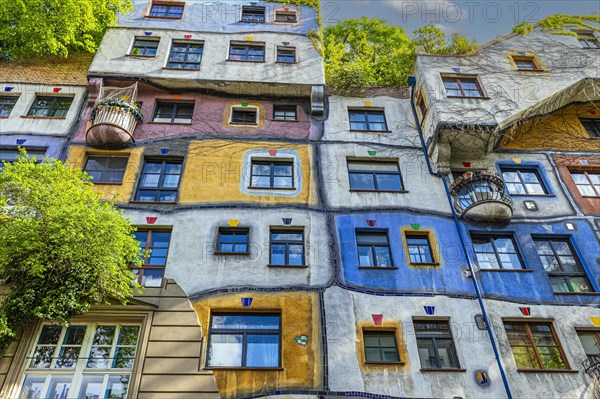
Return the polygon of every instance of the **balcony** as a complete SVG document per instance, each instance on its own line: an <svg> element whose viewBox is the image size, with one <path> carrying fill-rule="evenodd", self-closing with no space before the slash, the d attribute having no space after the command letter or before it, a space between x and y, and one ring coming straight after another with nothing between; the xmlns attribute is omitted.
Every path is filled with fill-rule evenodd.
<svg viewBox="0 0 600 399"><path fill-rule="evenodd" d="M499 174L493 172L483 171L466 172L454 182L451 187L454 208L463 220L475 223L508 224L512 217L512 201L505 192L503 180Z"/></svg>
<svg viewBox="0 0 600 399"><path fill-rule="evenodd" d="M107 98L96 103L92 111L91 118L91 123L86 133L86 141L90 146L102 148L123 148L135 142L134 137L134 132L138 124L142 122L142 115L139 107L132 101L123 100L111 98Z"/></svg>

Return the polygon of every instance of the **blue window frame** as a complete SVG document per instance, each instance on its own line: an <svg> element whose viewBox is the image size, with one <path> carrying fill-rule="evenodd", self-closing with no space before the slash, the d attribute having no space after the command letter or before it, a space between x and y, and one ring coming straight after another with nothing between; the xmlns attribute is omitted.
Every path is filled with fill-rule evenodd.
<svg viewBox="0 0 600 399"><path fill-rule="evenodd" d="M550 194L541 175L538 168L525 166L521 167L511 167L501 166L500 169L508 192L512 195L518 195L533 196Z"/></svg>
<svg viewBox="0 0 600 399"><path fill-rule="evenodd" d="M152 4L151 9L149 15L150 17L159 18L177 19L181 19L183 14L184 8L184 4L170 4L167 2L156 2Z"/></svg>
<svg viewBox="0 0 600 399"><path fill-rule="evenodd" d="M497 235L483 234L472 234L472 241L474 250L477 260L480 269L524 269L520 254L513 236L504 234Z"/></svg>
<svg viewBox="0 0 600 399"><path fill-rule="evenodd" d="M356 238L358 253L359 267L379 267L383 268L388 267L393 267L393 264L388 234L388 230L372 229L356 229Z"/></svg>

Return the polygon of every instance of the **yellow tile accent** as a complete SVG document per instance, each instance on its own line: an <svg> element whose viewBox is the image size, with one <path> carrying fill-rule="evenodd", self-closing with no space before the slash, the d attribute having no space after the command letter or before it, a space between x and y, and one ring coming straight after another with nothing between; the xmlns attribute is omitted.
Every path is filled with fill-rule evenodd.
<svg viewBox="0 0 600 399"><path fill-rule="evenodd" d="M372 101L365 101L364 104L366 106L371 106L373 105Z"/></svg>
<svg viewBox="0 0 600 399"><path fill-rule="evenodd" d="M600 327L600 317L590 317L590 321L596 326Z"/></svg>
<svg viewBox="0 0 600 399"><path fill-rule="evenodd" d="M253 41L253 39L254 41L253 36L247 36L246 35L245 40L249 41Z"/></svg>
<svg viewBox="0 0 600 399"><path fill-rule="evenodd" d="M521 164L521 158L512 158L513 162L517 164Z"/></svg>
<svg viewBox="0 0 600 399"><path fill-rule="evenodd" d="M239 223L239 220L230 219L229 222L229 226L232 227L237 227Z"/></svg>

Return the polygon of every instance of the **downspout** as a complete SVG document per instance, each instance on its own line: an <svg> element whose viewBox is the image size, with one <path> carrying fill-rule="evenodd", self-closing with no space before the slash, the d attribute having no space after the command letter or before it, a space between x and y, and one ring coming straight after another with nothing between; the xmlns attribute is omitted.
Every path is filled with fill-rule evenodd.
<svg viewBox="0 0 600 399"><path fill-rule="evenodd" d="M486 327L499 369L508 399L513 399L506 374L500 358L500 354L498 348L489 320L484 302L481 294L481 290L475 274L475 269L469 255L458 217L452 204L452 199L447 182L444 176L432 170L420 123L419 122L414 101L416 81L415 77L408 77L408 83L411 88L411 107L425 159L429 174L436 177L440 178L443 183L447 198L452 214L453 218L459 237L463 251L464 251L479 305L485 322Z"/></svg>

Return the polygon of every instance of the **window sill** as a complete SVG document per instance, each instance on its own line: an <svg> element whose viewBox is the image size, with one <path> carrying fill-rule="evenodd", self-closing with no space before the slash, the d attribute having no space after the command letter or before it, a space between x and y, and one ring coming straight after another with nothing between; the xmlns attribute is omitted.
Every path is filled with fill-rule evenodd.
<svg viewBox="0 0 600 399"><path fill-rule="evenodd" d="M350 129L350 132L365 133L392 133L392 131L388 130L383 131L379 130L356 130Z"/></svg>
<svg viewBox="0 0 600 399"><path fill-rule="evenodd" d="M456 96L447 96L447 98L454 99L475 99L484 100L488 100L491 98L486 96L474 97Z"/></svg>
<svg viewBox="0 0 600 399"><path fill-rule="evenodd" d="M214 251L213 254L216 255L225 255L229 256L233 255L248 256L252 254L249 252L230 252Z"/></svg>
<svg viewBox="0 0 600 399"><path fill-rule="evenodd" d="M480 272L508 272L527 273L531 273L535 271L531 269L479 269Z"/></svg>
<svg viewBox="0 0 600 399"><path fill-rule="evenodd" d="M6 116L0 116L0 119L7 119L10 117Z"/></svg>
<svg viewBox="0 0 600 399"><path fill-rule="evenodd" d="M402 194L405 193L409 193L409 191L405 190L396 190L398 191L390 190L367 190L353 189L348 190L351 192L362 193L398 193Z"/></svg>
<svg viewBox="0 0 600 399"><path fill-rule="evenodd" d="M600 197L600 196L591 196L588 195L584 196L580 196L581 198L592 199L599 199ZM0 117L0 119L5 118L7 117Z"/></svg>
<svg viewBox="0 0 600 399"><path fill-rule="evenodd" d="M92 179L91 183L94 185L112 186L110 185L120 186L124 184L121 182L114 182L116 183L110 182L94 182Z"/></svg>
<svg viewBox="0 0 600 399"><path fill-rule="evenodd" d="M132 200L128 202L132 204L145 204L162 205L177 205L177 202L154 202L138 201Z"/></svg>
<svg viewBox="0 0 600 399"><path fill-rule="evenodd" d="M264 187L248 186L247 189L256 190L273 190L290 191L294 191L297 189L295 188L282 188L268 187Z"/></svg>
<svg viewBox="0 0 600 399"><path fill-rule="evenodd" d="M21 118L30 119L49 119L64 120L67 118L65 117L46 116L36 116L22 115Z"/></svg>
<svg viewBox="0 0 600 399"><path fill-rule="evenodd" d="M147 122L147 124L166 125L192 125L192 122L161 122L149 121L151 122Z"/></svg>
<svg viewBox="0 0 600 399"><path fill-rule="evenodd" d="M130 54L126 54L126 57L130 57L145 58L156 58L156 56L148 55L142 55Z"/></svg>
<svg viewBox="0 0 600 399"><path fill-rule="evenodd" d="M509 192L509 196L512 197L556 197L556 195L554 194L510 194Z"/></svg>
<svg viewBox="0 0 600 399"><path fill-rule="evenodd" d="M531 373L571 373L576 374L574 373L579 373L579 370L565 369L517 369L518 372Z"/></svg>
<svg viewBox="0 0 600 399"><path fill-rule="evenodd" d="M288 120L276 119L272 119L271 122L287 122L296 123L301 121L296 119L294 120Z"/></svg>
<svg viewBox="0 0 600 399"><path fill-rule="evenodd" d="M199 68L178 68L166 67L161 68L164 70L182 71L198 71L201 69Z"/></svg>
<svg viewBox="0 0 600 399"><path fill-rule="evenodd" d="M293 62L277 61L276 60L275 64L290 65L296 65L300 62L297 61Z"/></svg>
<svg viewBox="0 0 600 399"><path fill-rule="evenodd" d="M241 23L245 23L262 24L266 24L266 20L264 21L251 21L242 20L238 21Z"/></svg>
<svg viewBox="0 0 600 399"><path fill-rule="evenodd" d="M256 123L252 123L234 122L230 122L227 124L237 126L249 126L256 127L259 125Z"/></svg>
<svg viewBox="0 0 600 399"><path fill-rule="evenodd" d="M516 69L517 72L537 73L544 73L548 72L548 70L538 69L533 70L521 69Z"/></svg>
<svg viewBox="0 0 600 399"><path fill-rule="evenodd" d="M144 17L146 18L157 19L180 20L184 17L177 17L159 16L152 16L148 15Z"/></svg>
<svg viewBox="0 0 600 399"><path fill-rule="evenodd" d="M466 369L460 368L421 368L420 371L423 372L466 372Z"/></svg>
<svg viewBox="0 0 600 399"><path fill-rule="evenodd" d="M406 363L401 361L395 362L373 362L365 361L364 364L369 366L378 365L384 365L382 366L389 365L403 365Z"/></svg>
<svg viewBox="0 0 600 399"><path fill-rule="evenodd" d="M282 371L285 369L282 367L232 367L223 366L219 367L206 367L203 369L208 370L220 370L241 371Z"/></svg>
<svg viewBox="0 0 600 399"><path fill-rule="evenodd" d="M396 270L399 268L395 266L380 266L382 267L376 266L358 266L358 269L361 270Z"/></svg>
<svg viewBox="0 0 600 399"><path fill-rule="evenodd" d="M416 263L408 262L409 266L419 267L436 266L440 266L440 264L439 262L427 263Z"/></svg>
<svg viewBox="0 0 600 399"><path fill-rule="evenodd" d="M580 295L587 296L600 296L600 292L578 292L580 293L574 292L554 292L555 295L574 296Z"/></svg>
<svg viewBox="0 0 600 399"><path fill-rule="evenodd" d="M301 269L307 268L310 266L308 265L279 265L267 264L267 267L272 268L278 268Z"/></svg>
<svg viewBox="0 0 600 399"><path fill-rule="evenodd" d="M255 63L266 63L266 61L248 60L242 60L226 59L226 61L231 62L238 62Z"/></svg>

